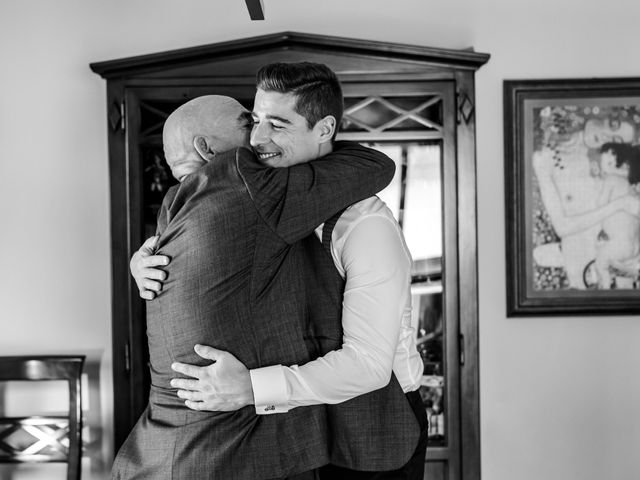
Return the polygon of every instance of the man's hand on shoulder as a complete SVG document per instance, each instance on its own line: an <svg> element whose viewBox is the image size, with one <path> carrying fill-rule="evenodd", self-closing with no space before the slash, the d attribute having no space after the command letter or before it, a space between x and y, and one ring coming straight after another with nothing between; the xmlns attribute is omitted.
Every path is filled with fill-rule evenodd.
<svg viewBox="0 0 640 480"><path fill-rule="evenodd" d="M146 300L152 300L162 290L163 282L166 278L166 273L158 267L169 265L170 260L167 256L161 255L154 255L155 250L159 237L153 236L146 240L140 248L132 257L130 263L130 270L138 287L140 293L140 297Z"/></svg>
<svg viewBox="0 0 640 480"><path fill-rule="evenodd" d="M192 410L217 411L234 411L254 403L253 398L253 393L249 371L242 362L230 353L207 346L201 345L195 345L195 351L200 357L215 361L210 365L202 367L176 362L170 367L175 371L183 374L193 379L171 379L171 386L178 389L177 396L185 400L185 405Z"/></svg>

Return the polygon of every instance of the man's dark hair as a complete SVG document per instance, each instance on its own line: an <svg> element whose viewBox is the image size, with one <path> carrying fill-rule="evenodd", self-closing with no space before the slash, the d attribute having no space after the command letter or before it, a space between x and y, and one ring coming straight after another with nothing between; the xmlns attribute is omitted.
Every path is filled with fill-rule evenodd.
<svg viewBox="0 0 640 480"><path fill-rule="evenodd" d="M295 63L274 63L266 65L257 72L256 87L264 91L273 91L285 94L290 93L296 95L296 105L294 110L306 119L309 128L315 126L318 121L328 115L334 116L336 120L336 130L334 134L334 139L342 118L344 108L342 92L339 80L332 70L323 64L308 62L297 62Z"/></svg>

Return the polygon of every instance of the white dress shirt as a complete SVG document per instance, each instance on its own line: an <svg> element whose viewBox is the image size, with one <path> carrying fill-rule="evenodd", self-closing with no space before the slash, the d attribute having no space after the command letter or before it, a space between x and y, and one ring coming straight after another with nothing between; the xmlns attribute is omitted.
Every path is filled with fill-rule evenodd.
<svg viewBox="0 0 640 480"><path fill-rule="evenodd" d="M258 414L284 413L294 407L318 404L336 404L386 386L393 371L405 393L419 388L424 366L416 348L416 331L411 325L411 304L410 275L412 260L399 226L387 206L378 197L371 197L349 207L340 217L332 233L331 251L334 263L341 276L346 279L342 312L343 344L341 349L329 352L322 357L299 366L276 365L250 370L256 410ZM322 225L315 230L318 237L322 238Z"/></svg>

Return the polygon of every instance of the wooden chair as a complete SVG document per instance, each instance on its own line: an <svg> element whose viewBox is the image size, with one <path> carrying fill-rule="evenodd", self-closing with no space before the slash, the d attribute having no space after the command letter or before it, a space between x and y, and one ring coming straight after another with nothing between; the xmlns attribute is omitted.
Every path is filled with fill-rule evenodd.
<svg viewBox="0 0 640 480"><path fill-rule="evenodd" d="M64 380L68 382L69 392L69 410L67 416L50 416L6 417L4 412L0 411L0 463L67 462L67 480L79 480L81 472L82 422L81 375L85 356L77 356L20 356L0 357L0 381L25 381Z"/></svg>

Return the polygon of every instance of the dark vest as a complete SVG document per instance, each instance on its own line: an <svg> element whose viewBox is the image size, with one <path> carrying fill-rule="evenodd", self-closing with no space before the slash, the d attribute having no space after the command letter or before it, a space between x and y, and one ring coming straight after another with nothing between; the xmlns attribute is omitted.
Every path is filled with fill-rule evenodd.
<svg viewBox="0 0 640 480"><path fill-rule="evenodd" d="M409 461L417 445L420 433L419 424L394 374L388 385L380 389L339 404L327 406L329 429L331 463L340 466L356 470L373 471L398 469ZM315 274L308 277L309 305L313 328L313 336L318 340L316 347L321 355L341 347L343 334L341 321L342 301L345 283L335 267L330 250L331 232L340 214L325 222L322 245L314 234L303 241L310 265L308 269Z"/></svg>

